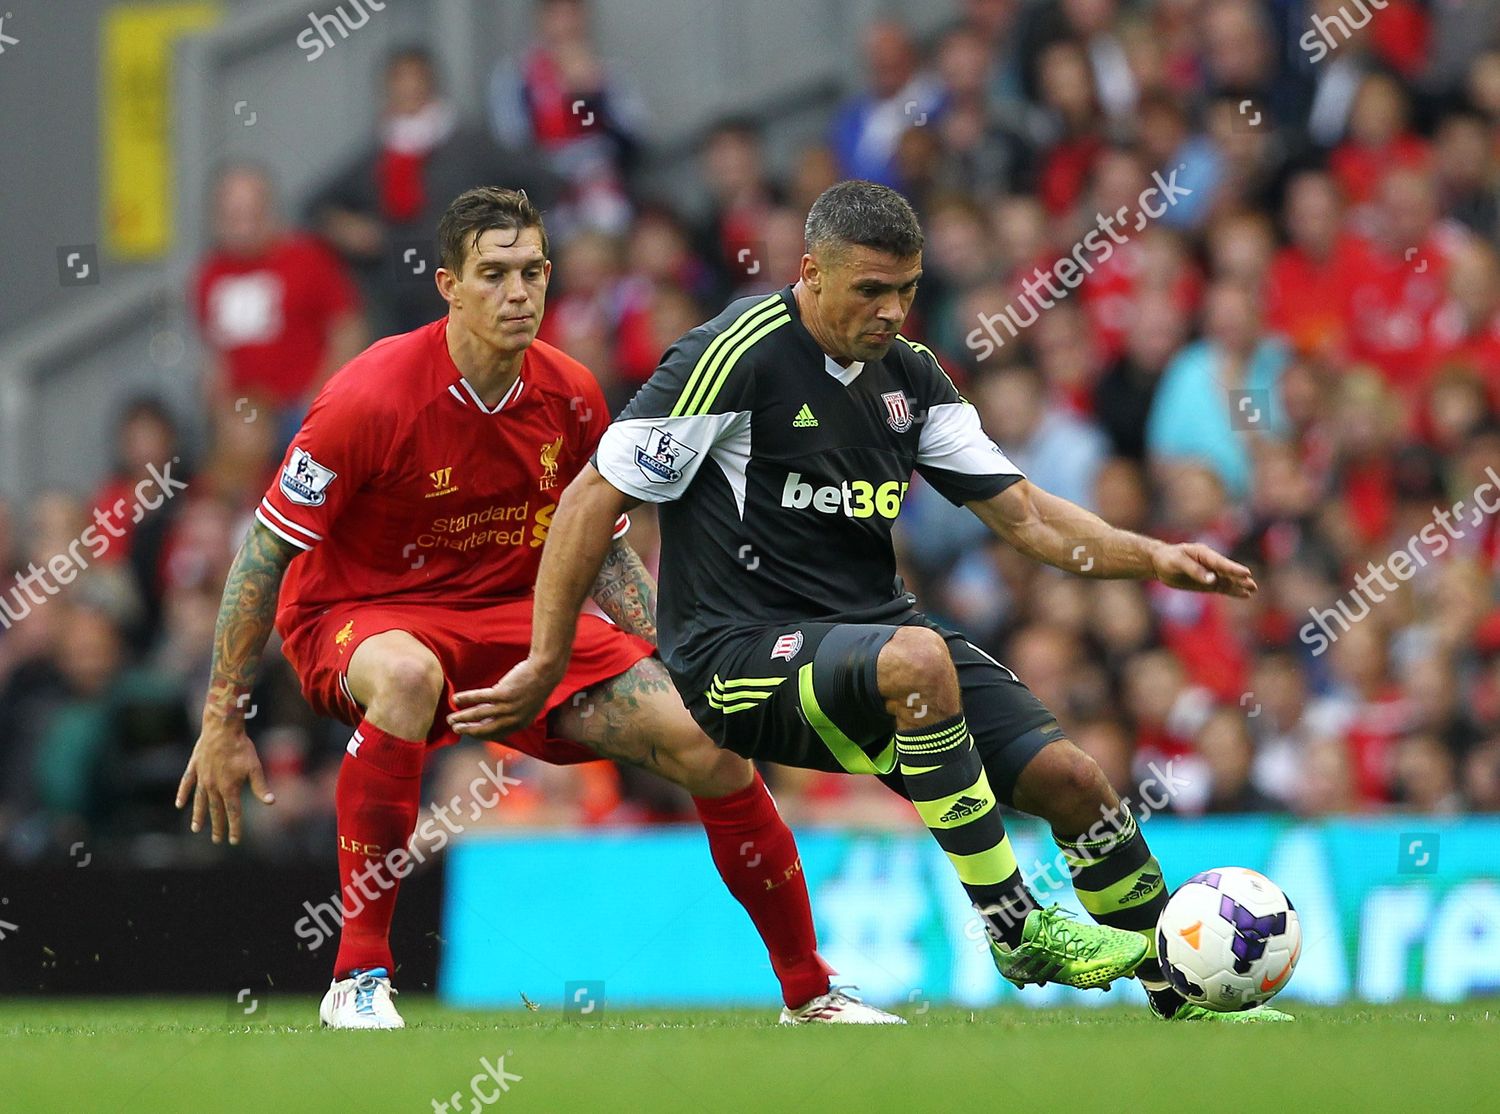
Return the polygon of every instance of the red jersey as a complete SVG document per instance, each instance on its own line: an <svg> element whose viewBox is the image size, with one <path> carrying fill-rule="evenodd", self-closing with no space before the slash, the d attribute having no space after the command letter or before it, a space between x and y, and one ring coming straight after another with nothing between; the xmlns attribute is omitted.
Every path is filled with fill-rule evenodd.
<svg viewBox="0 0 1500 1114"><path fill-rule="evenodd" d="M283 635L336 605L357 602L408 603L439 602L449 608L487 605L529 596L559 494L590 458L608 422L605 400L596 380L580 362L538 340L523 355L519 378L497 405L487 409L455 365L447 348L445 317L418 330L379 341L349 363L320 392L255 515L260 524L307 553L292 561L283 584L276 623Z"/></svg>
<svg viewBox="0 0 1500 1114"><path fill-rule="evenodd" d="M211 345L222 353L227 366L227 388L235 393L262 395L279 404L296 403L309 391L326 355L331 326L340 317L357 309L359 302L355 286L341 262L315 238L295 234L281 240L262 255L248 258L217 252L207 257L197 278L194 303L199 323Z"/></svg>
<svg viewBox="0 0 1500 1114"><path fill-rule="evenodd" d="M1345 234L1339 236L1327 259L1318 261L1297 245L1286 246L1277 252L1269 269L1266 294L1266 317L1268 324L1288 338L1297 350L1328 355L1341 354L1346 344L1349 314L1349 291L1374 264L1364 243L1351 235Z"/></svg>
<svg viewBox="0 0 1500 1114"><path fill-rule="evenodd" d="M1449 253L1454 240L1450 231L1438 227L1422 246L1407 249L1403 256L1393 256L1366 242L1364 264L1353 278L1347 292L1349 356L1378 366L1391 386L1412 400L1420 393L1424 378L1423 355L1432 319L1445 301Z"/></svg>

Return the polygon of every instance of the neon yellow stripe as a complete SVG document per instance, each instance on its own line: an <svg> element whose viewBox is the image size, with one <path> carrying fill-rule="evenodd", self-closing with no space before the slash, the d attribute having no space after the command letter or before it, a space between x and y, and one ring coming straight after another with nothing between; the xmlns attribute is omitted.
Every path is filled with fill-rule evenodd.
<svg viewBox="0 0 1500 1114"><path fill-rule="evenodd" d="M953 389L961 401L967 404L968 400L963 397L930 348L917 342L914 342L898 333L897 336L916 352L927 356L932 359L939 372Z"/></svg>
<svg viewBox="0 0 1500 1114"><path fill-rule="evenodd" d="M767 298L746 311L712 342L700 357L672 412L672 416L679 416L686 411L688 401L699 389L712 364L716 363L720 353L731 344L744 328L753 325L752 318L756 318L770 308L771 299ZM775 296L776 301L780 301L779 296Z"/></svg>
<svg viewBox="0 0 1500 1114"><path fill-rule="evenodd" d="M785 681L787 677L757 677L733 678L725 681L715 674L712 683L713 688L721 690L729 690L752 685L759 686L776 686Z"/></svg>
<svg viewBox="0 0 1500 1114"><path fill-rule="evenodd" d="M710 699L728 700L746 698L766 699L775 693L775 688L770 689L737 689L729 691L710 690L708 694Z"/></svg>
<svg viewBox="0 0 1500 1114"><path fill-rule="evenodd" d="M936 766L925 767L917 766L910 766L905 763L900 763L897 770L903 775L917 775L930 772L942 767Z"/></svg>
<svg viewBox="0 0 1500 1114"><path fill-rule="evenodd" d="M931 829L948 829L963 826L980 817L985 815L995 807L995 799L985 775L982 771L977 780L965 790L931 801L912 801L926 825ZM977 810L947 821L943 818L959 799L965 797L979 798L984 802Z"/></svg>
<svg viewBox="0 0 1500 1114"><path fill-rule="evenodd" d="M735 702L720 704L710 701L710 705L719 710L724 716L762 706L763 701Z"/></svg>
<svg viewBox="0 0 1500 1114"><path fill-rule="evenodd" d="M932 751L946 749L963 743L970 733L965 721L940 732L923 735L901 734L899 740L900 749L904 752Z"/></svg>
<svg viewBox="0 0 1500 1114"><path fill-rule="evenodd" d="M819 705L813 687L812 663L808 663L799 670L799 693L802 710L807 720L839 763L847 772L859 774L888 774L895 768L896 760L894 739L873 759L828 718Z"/></svg>
<svg viewBox="0 0 1500 1114"><path fill-rule="evenodd" d="M1017 871L1018 865L1007 835L995 847L970 855L948 853L948 857L954 866L963 884L985 886L1002 884Z"/></svg>
<svg viewBox="0 0 1500 1114"><path fill-rule="evenodd" d="M696 405L688 412L689 416L709 413L714 402L738 361L747 351L767 335L790 323L790 314L784 314L774 318L744 339L725 359L722 370L718 372L702 403Z"/></svg>
<svg viewBox="0 0 1500 1114"><path fill-rule="evenodd" d="M913 341L903 335L898 333L898 338L905 342L910 348L919 353L932 357L936 363L936 357L930 348L918 342Z"/></svg>
<svg viewBox="0 0 1500 1114"><path fill-rule="evenodd" d="M748 328L753 328L773 305L782 306L780 294L771 296L747 310L710 344L698 361L670 416L682 416L690 411L688 403L711 375L711 365L716 364L719 356L726 349Z"/></svg>

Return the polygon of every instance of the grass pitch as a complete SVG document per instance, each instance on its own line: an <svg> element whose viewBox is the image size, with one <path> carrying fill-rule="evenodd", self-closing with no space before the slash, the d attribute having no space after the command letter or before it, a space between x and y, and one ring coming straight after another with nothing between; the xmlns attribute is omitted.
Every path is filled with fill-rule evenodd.
<svg viewBox="0 0 1500 1114"><path fill-rule="evenodd" d="M565 1020L556 1012L457 1013L417 996L398 999L410 1028L394 1033L322 1032L316 1025L316 1000L287 997L267 1001L260 1021L229 1023L230 1003L205 999L27 1000L0 1002L0 1110L192 1114L423 1114L446 1100L450 1114L610 1112L653 1114L785 1111L929 1112L1215 1110L1233 1112L1500 1110L1500 1000L1453 1006L1314 1008L1293 1004L1294 1025L1254 1027L1163 1024L1132 1010L927 1009L901 1028L776 1027L774 1011L611 1011L596 1019ZM482 1079L477 1098L470 1082L503 1055L507 1092Z"/></svg>

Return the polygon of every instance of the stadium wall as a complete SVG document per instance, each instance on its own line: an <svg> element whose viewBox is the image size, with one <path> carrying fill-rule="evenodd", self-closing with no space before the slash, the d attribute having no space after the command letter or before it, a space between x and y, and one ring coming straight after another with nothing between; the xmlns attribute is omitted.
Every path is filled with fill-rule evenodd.
<svg viewBox="0 0 1500 1114"><path fill-rule="evenodd" d="M478 837L455 847L449 859L438 991L454 1007L519 1007L521 993L546 1007L753 1004L774 998L775 984L764 951L741 910L719 884L697 830ZM1158 816L1144 828L1171 881L1213 866L1242 865L1261 870L1284 887L1303 919L1304 951L1284 998L1327 1003L1425 998L1448 1002L1500 990L1500 817L1298 823L1253 817L1188 821ZM1144 999L1134 983L1098 995L1055 986L1018 992L996 977L976 920L937 846L922 833L808 831L798 838L825 957L872 1001L921 1008L923 1004L1103 1005ZM1013 824L1017 856L1030 877L1056 852L1045 832L1033 825ZM1084 915L1064 882L1056 890L1038 881L1038 892Z"/></svg>

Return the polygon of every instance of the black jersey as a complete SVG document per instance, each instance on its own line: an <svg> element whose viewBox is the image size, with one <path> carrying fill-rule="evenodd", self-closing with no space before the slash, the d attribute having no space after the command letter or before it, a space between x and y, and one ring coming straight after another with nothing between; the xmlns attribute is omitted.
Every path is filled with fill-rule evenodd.
<svg viewBox="0 0 1500 1114"><path fill-rule="evenodd" d="M735 301L715 319L689 332L667 351L659 368L605 433L593 462L607 480L627 494L661 505L660 652L674 675L693 681L709 668L716 638L745 628L801 620L877 620L884 612L903 612L911 603L899 582L891 533L914 470L954 504L993 496L1023 476L981 429L975 409L964 401L928 349L899 337L881 360L842 368L824 353L803 324L790 286L778 293Z"/></svg>

